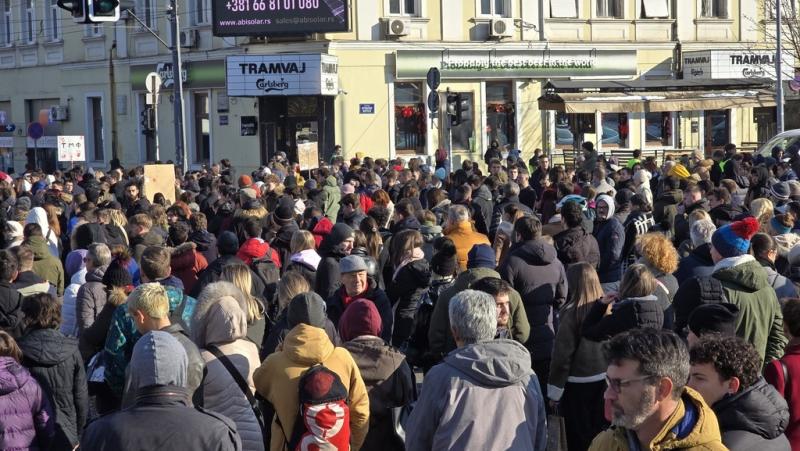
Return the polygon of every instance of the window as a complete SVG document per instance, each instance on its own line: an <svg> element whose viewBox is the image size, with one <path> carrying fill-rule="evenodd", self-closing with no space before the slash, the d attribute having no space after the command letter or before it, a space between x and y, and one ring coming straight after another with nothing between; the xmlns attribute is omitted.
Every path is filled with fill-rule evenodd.
<svg viewBox="0 0 800 451"><path fill-rule="evenodd" d="M57 41L61 39L61 9L57 4L57 0L45 0L45 9L44 13L46 18L45 25L45 34L48 41Z"/></svg>
<svg viewBox="0 0 800 451"><path fill-rule="evenodd" d="M14 41L12 13L11 6L11 0L0 0L0 9L2 12L2 19L0 22L0 45L8 46L12 45Z"/></svg>
<svg viewBox="0 0 800 451"><path fill-rule="evenodd" d="M87 97L88 128L87 132L88 142L87 156L93 161L104 161L104 138L102 106L102 97Z"/></svg>
<svg viewBox="0 0 800 451"><path fill-rule="evenodd" d="M730 129L730 110L705 111L705 134L706 152L722 148L729 143Z"/></svg>
<svg viewBox="0 0 800 451"><path fill-rule="evenodd" d="M486 16L511 17L511 4L510 0L480 0L480 14Z"/></svg>
<svg viewBox="0 0 800 451"><path fill-rule="evenodd" d="M670 16L669 11L668 0L642 0L642 18L667 18Z"/></svg>
<svg viewBox="0 0 800 451"><path fill-rule="evenodd" d="M137 16L141 19L144 24L151 29L156 30L157 28L157 17L156 0L137 0L136 9ZM139 25L140 29L141 25Z"/></svg>
<svg viewBox="0 0 800 451"><path fill-rule="evenodd" d="M701 17L710 18L727 18L727 0L701 0Z"/></svg>
<svg viewBox="0 0 800 451"><path fill-rule="evenodd" d="M595 134L595 118L594 114L579 114L557 113L555 119L555 147L559 149L576 149L580 147L581 142L585 139L595 140L593 137L587 137L586 134Z"/></svg>
<svg viewBox="0 0 800 451"><path fill-rule="evenodd" d="M208 93L194 93L194 120L195 142L193 157L193 162L197 164L210 163L210 139L209 98Z"/></svg>
<svg viewBox="0 0 800 451"><path fill-rule="evenodd" d="M550 0L550 18L577 18L578 16L577 5L575 1L569 0Z"/></svg>
<svg viewBox="0 0 800 451"><path fill-rule="evenodd" d="M103 36L103 23L94 23L85 25L84 35L88 37L99 37Z"/></svg>
<svg viewBox="0 0 800 451"><path fill-rule="evenodd" d="M193 0L194 10L194 25L206 25L210 23L210 9L209 0Z"/></svg>
<svg viewBox="0 0 800 451"><path fill-rule="evenodd" d="M496 83L486 83L486 109L487 113L486 136L487 142L497 141L501 148L506 145L515 146L516 131L515 116L515 106L513 100L513 84L510 82L498 82Z"/></svg>
<svg viewBox="0 0 800 451"><path fill-rule="evenodd" d="M389 15L414 16L421 16L421 10L419 0L389 0Z"/></svg>
<svg viewBox="0 0 800 451"><path fill-rule="evenodd" d="M23 19L22 23L23 29L23 39L25 43L30 44L36 43L36 26L35 10L33 4L33 0L23 0Z"/></svg>
<svg viewBox="0 0 800 451"><path fill-rule="evenodd" d="M627 147L627 143L629 131L628 124L628 117L627 113L603 113L601 116L601 140L603 148L622 148Z"/></svg>
<svg viewBox="0 0 800 451"><path fill-rule="evenodd" d="M624 18L624 9L623 4L624 0L597 0L597 17L606 18Z"/></svg>
<svg viewBox="0 0 800 451"><path fill-rule="evenodd" d="M645 147L659 147L672 145L672 125L670 113L666 112L651 112L645 114Z"/></svg>
<svg viewBox="0 0 800 451"><path fill-rule="evenodd" d="M398 151L403 150L419 152L423 152L426 145L426 111L423 99L423 83L395 83L394 90L395 134L395 147Z"/></svg>
<svg viewBox="0 0 800 451"><path fill-rule="evenodd" d="M765 0L765 7L766 17L770 20L775 20L777 3L780 1L780 4L782 12L782 17L786 18L789 17L797 17L796 0Z"/></svg>

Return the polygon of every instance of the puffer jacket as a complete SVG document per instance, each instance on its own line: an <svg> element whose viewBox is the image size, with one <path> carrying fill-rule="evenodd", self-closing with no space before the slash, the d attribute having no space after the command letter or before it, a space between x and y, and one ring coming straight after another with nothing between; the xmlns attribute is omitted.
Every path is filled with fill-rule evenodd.
<svg viewBox="0 0 800 451"><path fill-rule="evenodd" d="M531 352L532 361L551 359L556 326L555 314L565 302L567 293L566 277L564 266L557 258L555 247L538 240L532 240L516 244L508 257L501 265L498 271L502 277L521 295L531 330L529 338L525 345Z"/></svg>
<svg viewBox="0 0 800 451"><path fill-rule="evenodd" d="M471 204L470 206L473 220L477 231L485 235L489 235L489 228L493 211L494 204L492 194L488 187L482 184L477 189L473 190Z"/></svg>
<svg viewBox="0 0 800 451"><path fill-rule="evenodd" d="M4 330L15 338L19 338L22 334L24 329L24 316L21 310L23 296L9 284L4 282L0 282L0 330Z"/></svg>
<svg viewBox="0 0 800 451"><path fill-rule="evenodd" d="M444 235L452 239L456 249L457 260L459 267L459 271L463 271L467 269L468 254L474 245L479 244L483 244L492 246L487 236L476 231L470 221L464 221L445 229Z"/></svg>
<svg viewBox="0 0 800 451"><path fill-rule="evenodd" d="M29 451L48 450L55 436L55 419L53 410L45 392L27 369L15 361L12 357L2 356L0 360L0 449L7 450Z"/></svg>
<svg viewBox="0 0 800 451"><path fill-rule="evenodd" d="M339 288L341 284L341 275L339 267L339 261L346 255L337 250L337 248L341 242L334 242L332 235L328 235L323 240L319 248L319 254L322 258L317 267L315 280L314 291L322 297L326 299L335 293Z"/></svg>
<svg viewBox="0 0 800 451"><path fill-rule="evenodd" d="M598 243L594 236L586 232L587 231L581 226L565 230L554 236L554 243L558 258L564 266L568 266L573 263L581 262L585 262L597 268L600 263L600 253Z"/></svg>
<svg viewBox="0 0 800 451"><path fill-rule="evenodd" d="M64 271L61 262L57 257L53 257L50 252L47 243L43 237L37 236L31 236L24 242L31 247L34 255L33 271L42 278L46 280L55 286L59 296L63 295L64 289Z"/></svg>
<svg viewBox="0 0 800 451"><path fill-rule="evenodd" d="M321 207L324 216L325 216L332 222L336 221L340 207L341 193L336 177L332 175L327 177L322 186L322 189L324 193L324 199L323 204Z"/></svg>
<svg viewBox="0 0 800 451"><path fill-rule="evenodd" d="M385 344L379 337L362 336L345 343L343 347L349 351L356 363L369 395L369 431L361 449L365 451L375 450L388 451L404 451L405 447L402 440L394 433L394 425L391 409L408 405L416 399L416 387L414 375L403 354Z"/></svg>
<svg viewBox="0 0 800 451"><path fill-rule="evenodd" d="M77 346L77 340L66 337L55 329L38 329L30 331L19 340L19 346L23 353L23 363L48 394L54 405L55 414L56 432L52 449L72 449L77 445L87 419L88 405L88 393L86 376L82 359Z"/></svg>
<svg viewBox="0 0 800 451"><path fill-rule="evenodd" d="M722 435L722 442L731 451L789 451L791 448L788 440L784 433L789 422L789 410L786 402L776 390L761 377L755 384L716 402L712 407L717 417Z"/></svg>
<svg viewBox="0 0 800 451"><path fill-rule="evenodd" d="M60 330L66 337L78 337L77 316L77 295L81 288L86 282L85 278L87 274L86 268L83 268L72 276L70 285L67 286L64 293L62 309L62 322Z"/></svg>
<svg viewBox="0 0 800 451"><path fill-rule="evenodd" d="M431 271L427 260L421 259L407 264L399 269L394 279L388 283L387 295L392 305L395 309L395 313L392 337L392 345L404 350L408 340L413 332L416 315L421 297L426 293L430 285L431 277Z"/></svg>
<svg viewBox="0 0 800 451"><path fill-rule="evenodd" d="M681 284L685 281L694 277L703 277L713 274L714 264L710 254L710 243L706 243L694 248L688 256L681 258L678 268L674 274L678 283Z"/></svg>
<svg viewBox="0 0 800 451"><path fill-rule="evenodd" d="M187 242L172 249L170 265L172 270L172 275L180 279L184 286L184 290L191 293L199 279L198 274L208 267L208 263L202 253L198 252L196 245L192 242Z"/></svg>
<svg viewBox="0 0 800 451"><path fill-rule="evenodd" d="M664 311L655 294L643 297L622 299L613 304L611 314L606 315L608 305L596 301L585 318L582 328L582 336L588 339L599 342L607 340L620 333L637 328L662 328L664 321Z"/></svg>
<svg viewBox="0 0 800 451"><path fill-rule="evenodd" d="M272 424L270 451L282 451L286 448L283 431L293 431L298 410L298 386L301 375L313 365L322 364L338 375L348 393L350 420L350 445L353 450L360 449L368 431L369 413L369 399L366 388L355 361L346 349L334 346L323 329L304 324L298 324L286 335L282 350L271 354L255 372L253 378L258 393L274 406L276 414Z"/></svg>
<svg viewBox="0 0 800 451"><path fill-rule="evenodd" d="M321 258L315 249L307 249L291 256L290 257L284 269L284 274L290 271L297 271L301 273L308 283L311 288L315 287L317 268L320 263Z"/></svg>
<svg viewBox="0 0 800 451"><path fill-rule="evenodd" d="M85 278L86 283L78 289L75 303L77 323L78 335L84 330L93 324L107 300L107 292L102 280L108 266L101 266L87 273Z"/></svg>
<svg viewBox="0 0 800 451"><path fill-rule="evenodd" d="M614 210L609 207L609 215L610 219L603 221L598 220L594 226L593 234L598 244L600 252L600 263L597 270L599 279L601 283L617 282L621 280L622 276L623 250L625 242L625 231L623 226L617 218L611 216Z"/></svg>

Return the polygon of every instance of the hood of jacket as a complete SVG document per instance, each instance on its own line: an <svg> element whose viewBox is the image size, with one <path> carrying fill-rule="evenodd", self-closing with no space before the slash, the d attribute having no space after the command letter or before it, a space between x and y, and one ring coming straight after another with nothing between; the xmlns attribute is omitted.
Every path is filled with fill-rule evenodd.
<svg viewBox="0 0 800 451"><path fill-rule="evenodd" d="M173 270L180 270L188 268L193 268L197 259L195 249L196 251L196 244L190 241L182 244L172 249L171 260L171 265Z"/></svg>
<svg viewBox="0 0 800 451"><path fill-rule="evenodd" d="M444 358L444 363L448 365L483 386L492 387L505 387L519 382L525 378L534 374L531 368L530 354L522 345L515 341L504 339L498 339L470 345L454 350Z"/></svg>
<svg viewBox="0 0 800 451"><path fill-rule="evenodd" d="M249 238L241 246L237 255L241 258L242 256L253 259L257 259L263 257L268 251L270 247L269 244L260 238Z"/></svg>
<svg viewBox="0 0 800 451"><path fill-rule="evenodd" d="M786 402L772 385L768 384L765 379L761 378L755 384L740 392L722 399L712 406L719 422L720 430L725 432L734 431L744 431L756 434L766 439L771 440L783 434L789 422L789 411Z"/></svg>
<svg viewBox="0 0 800 451"><path fill-rule="evenodd" d="M4 356L0 358L0 395L4 395L15 392L26 384L32 382L33 378L27 369L18 363L11 357Z"/></svg>
<svg viewBox="0 0 800 451"><path fill-rule="evenodd" d="M212 249L216 247L216 238L209 232L205 230L199 230L191 233L189 239L197 245L198 250L202 251L206 251Z"/></svg>
<svg viewBox="0 0 800 451"><path fill-rule="evenodd" d="M19 345L22 351L25 359L29 359L43 366L54 366L68 359L77 349L77 341L73 339L65 337L56 329L36 329L30 331L19 340Z"/></svg>
<svg viewBox="0 0 800 451"><path fill-rule="evenodd" d="M656 202L661 202L668 205L676 205L683 201L683 195L682 191L678 190L671 190L660 194L656 200Z"/></svg>
<svg viewBox="0 0 800 451"><path fill-rule="evenodd" d="M431 242L441 235L443 230L440 225L430 224L427 223L420 226L419 231L422 235L425 242Z"/></svg>
<svg viewBox="0 0 800 451"><path fill-rule="evenodd" d="M481 184L472 194L472 198L473 200L478 198L483 199L488 201L492 201L492 195L490 191L486 185Z"/></svg>
<svg viewBox="0 0 800 451"><path fill-rule="evenodd" d="M334 175L329 175L325 180L323 186L337 188L338 190L338 184L337 179Z"/></svg>
<svg viewBox="0 0 800 451"><path fill-rule="evenodd" d="M50 229L49 224L47 217L46 211L41 207L35 207L30 210L27 216L25 224L36 223L41 227L43 236L47 236Z"/></svg>
<svg viewBox="0 0 800 451"><path fill-rule="evenodd" d="M204 287L197 299L197 305L191 323L192 327L190 331L192 339L199 347L204 347L208 344L228 343L245 337L247 333L247 302L241 291L233 283L221 281L210 284Z"/></svg>
<svg viewBox="0 0 800 451"><path fill-rule="evenodd" d="M792 233L783 234L774 236L778 249L778 254L783 257L787 257L792 248L800 242L800 235L792 232Z"/></svg>
<svg viewBox="0 0 800 451"><path fill-rule="evenodd" d="M754 292L770 286L766 273L761 265L751 255L742 255L744 256L727 258L720 261L715 265L713 276L721 281L737 285L744 291L750 292Z"/></svg>
<svg viewBox="0 0 800 451"><path fill-rule="evenodd" d="M400 291L411 290L421 287L425 287L429 286L431 277L431 271L427 260L423 259L419 259L407 264L400 269L396 276L395 281Z"/></svg>
<svg viewBox="0 0 800 451"><path fill-rule="evenodd" d="M291 361L304 366L310 366L324 361L334 352L334 347L327 335L324 329L304 324L299 324L287 333L283 343L283 352Z"/></svg>
<svg viewBox="0 0 800 451"><path fill-rule="evenodd" d="M106 270L108 266L106 265L99 267L95 268L90 272L86 273L86 282L96 282L101 283L104 276Z"/></svg>
<svg viewBox="0 0 800 451"><path fill-rule="evenodd" d="M299 231L299 228L297 224L294 220L291 220L285 224L283 224L277 232L274 240L277 240L278 242L285 243L287 248L289 247L292 237L295 232Z"/></svg>
<svg viewBox="0 0 800 451"><path fill-rule="evenodd" d="M710 243L706 243L696 247L692 250L690 255L694 256L698 260L705 266L710 266L714 265L714 263L710 253L711 245Z"/></svg>
<svg viewBox="0 0 800 451"><path fill-rule="evenodd" d="M313 249L307 249L295 254L291 255L291 261L294 262L303 264L308 266L316 270L321 260L321 256Z"/></svg>
<svg viewBox="0 0 800 451"><path fill-rule="evenodd" d="M531 240L523 243L513 251L511 255L516 256L522 259L531 266L543 266L551 264L556 260L557 256L555 248L548 244L538 240Z"/></svg>
<svg viewBox="0 0 800 451"><path fill-rule="evenodd" d="M32 236L27 239L26 244L30 247L33 252L35 261L39 261L50 257L51 255L49 250L48 243L44 237L38 236Z"/></svg>

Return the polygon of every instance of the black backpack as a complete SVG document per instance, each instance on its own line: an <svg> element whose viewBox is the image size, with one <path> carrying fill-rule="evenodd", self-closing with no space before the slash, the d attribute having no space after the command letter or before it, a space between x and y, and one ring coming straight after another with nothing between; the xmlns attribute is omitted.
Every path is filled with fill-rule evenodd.
<svg viewBox="0 0 800 451"><path fill-rule="evenodd" d="M697 277L697 279L700 295L700 305L706 304L723 303L727 303L728 301L721 282L712 276L705 276L703 277Z"/></svg>
<svg viewBox="0 0 800 451"><path fill-rule="evenodd" d="M275 288L280 278L280 270L272 258L275 252L270 246L266 255L257 259L253 259L250 265L250 268L253 272L263 283L265 287L265 292L261 295L266 299L272 299L271 295L275 292Z"/></svg>

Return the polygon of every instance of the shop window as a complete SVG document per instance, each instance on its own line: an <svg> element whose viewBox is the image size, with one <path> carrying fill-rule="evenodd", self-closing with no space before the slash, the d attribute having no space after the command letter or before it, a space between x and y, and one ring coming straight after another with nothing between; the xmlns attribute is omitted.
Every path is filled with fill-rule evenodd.
<svg viewBox="0 0 800 451"><path fill-rule="evenodd" d="M627 147L628 136L629 132L628 117L627 113L603 113L601 116L601 140L603 148L623 148Z"/></svg>
<svg viewBox="0 0 800 451"><path fill-rule="evenodd" d="M670 17L669 10L668 0L642 0L642 18L666 18Z"/></svg>
<svg viewBox="0 0 800 451"><path fill-rule="evenodd" d="M194 119L195 143L193 157L193 162L196 164L208 163L210 160L210 130L209 107L209 97L208 93L194 93Z"/></svg>
<svg viewBox="0 0 800 451"><path fill-rule="evenodd" d="M715 150L723 147L730 142L730 110L705 111L705 141L707 150Z"/></svg>
<svg viewBox="0 0 800 451"><path fill-rule="evenodd" d="M759 107L753 109L753 113L754 121L757 126L757 139L760 144L763 144L777 134L777 126L776 109L773 107Z"/></svg>
<svg viewBox="0 0 800 451"><path fill-rule="evenodd" d="M210 7L209 0L193 0L194 14L194 25L206 25L210 23Z"/></svg>
<svg viewBox="0 0 800 451"><path fill-rule="evenodd" d="M22 23L23 29L23 39L26 44L36 44L36 20L35 9L33 4L33 0L23 0L23 19Z"/></svg>
<svg viewBox="0 0 800 451"><path fill-rule="evenodd" d="M408 16L421 16L421 9L420 0L388 0L388 7L389 15Z"/></svg>
<svg viewBox="0 0 800 451"><path fill-rule="evenodd" d="M597 6L597 17L606 18L615 18L619 19L624 18L624 0L596 0Z"/></svg>
<svg viewBox="0 0 800 451"><path fill-rule="evenodd" d="M594 114L581 114L557 113L555 119L555 147L561 149L575 149L579 148L585 134L595 134L595 118Z"/></svg>
<svg viewBox="0 0 800 451"><path fill-rule="evenodd" d="M87 126L88 124L87 136L89 136L87 154L92 161L104 161L104 148L102 102L102 97L87 97L86 104L88 117Z"/></svg>
<svg viewBox="0 0 800 451"><path fill-rule="evenodd" d="M727 4L728 0L701 0L701 17L708 18L719 18L724 19L728 17L727 8Z"/></svg>
<svg viewBox="0 0 800 451"><path fill-rule="evenodd" d="M578 11L576 2L571 0L550 0L550 18L578 18Z"/></svg>
<svg viewBox="0 0 800 451"><path fill-rule="evenodd" d="M511 0L480 0L480 14L484 16L511 17Z"/></svg>
<svg viewBox="0 0 800 451"><path fill-rule="evenodd" d="M395 101L394 107L395 117L395 150L423 151L426 144L426 112L423 100L423 83L395 83L394 87Z"/></svg>
<svg viewBox="0 0 800 451"><path fill-rule="evenodd" d="M0 0L0 9L2 12L2 21L0 21L0 45L7 46L12 45L14 41L13 30L13 25L11 5L11 0Z"/></svg>
<svg viewBox="0 0 800 451"><path fill-rule="evenodd" d="M671 146L672 138L672 127L671 116L669 112L651 112L645 114L645 147L654 147Z"/></svg>
<svg viewBox="0 0 800 451"><path fill-rule="evenodd" d="M487 142L497 141L501 147L507 145L511 148L515 147L516 141L515 105L513 101L513 84L509 82L507 83L486 83L486 107L487 115L486 134Z"/></svg>
<svg viewBox="0 0 800 451"><path fill-rule="evenodd" d="M61 8L57 5L58 0L46 0L44 4L45 8L44 12L45 16L45 33L47 41L57 41L61 39L61 12L60 14Z"/></svg>

